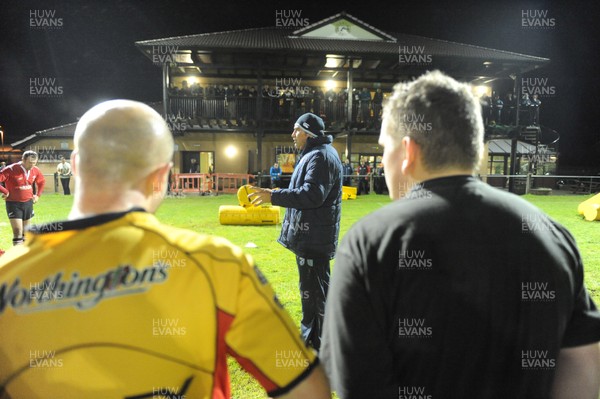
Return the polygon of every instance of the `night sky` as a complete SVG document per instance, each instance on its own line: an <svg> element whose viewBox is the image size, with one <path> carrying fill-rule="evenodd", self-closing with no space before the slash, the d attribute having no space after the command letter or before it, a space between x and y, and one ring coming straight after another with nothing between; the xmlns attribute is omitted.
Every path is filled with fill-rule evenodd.
<svg viewBox="0 0 600 399"><path fill-rule="evenodd" d="M448 3L422 0L382 3L363 0L356 6L345 3L325 2L309 3L305 2L153 0L111 0L97 1L75 0L5 0L0 4L1 32L0 83L2 98L0 105L0 123L5 129L5 143L11 143L36 131L76 121L83 112L100 101L115 98L127 98L148 102L161 101L161 71L134 46L135 41L218 31L275 26L277 10L300 10L302 17L313 23L343 10L384 31L407 33L551 58L551 65L535 73L535 77L548 77L548 86L555 87L555 96L542 99L541 122L561 134L561 166L600 166L600 130L596 121L600 110L598 54L600 8L596 1L552 2L468 1L449 7ZM527 29L522 26L522 10L547 11L546 18L554 18L555 26L550 29ZM62 91L57 97L37 97L31 94L31 78L53 78ZM55 29L31 27L31 12L49 11L60 26Z"/></svg>

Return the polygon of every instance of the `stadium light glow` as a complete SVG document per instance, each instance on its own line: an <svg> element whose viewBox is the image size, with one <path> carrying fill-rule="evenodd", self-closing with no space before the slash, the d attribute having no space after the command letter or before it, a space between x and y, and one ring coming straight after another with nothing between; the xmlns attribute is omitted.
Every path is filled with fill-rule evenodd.
<svg viewBox="0 0 600 399"><path fill-rule="evenodd" d="M232 145L230 145L225 148L225 156L230 159L235 157L238 153L238 151L236 147Z"/></svg>
<svg viewBox="0 0 600 399"><path fill-rule="evenodd" d="M475 86L474 91L475 89L475 93L478 97L482 97L484 94L488 93L489 87L485 86Z"/></svg>

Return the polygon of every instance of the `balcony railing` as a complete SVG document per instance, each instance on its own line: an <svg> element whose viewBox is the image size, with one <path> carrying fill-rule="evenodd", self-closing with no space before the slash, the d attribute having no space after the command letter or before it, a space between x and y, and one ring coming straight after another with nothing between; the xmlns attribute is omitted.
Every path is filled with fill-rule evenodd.
<svg viewBox="0 0 600 399"><path fill-rule="evenodd" d="M379 129L381 120L382 104L364 100L353 100L350 122L348 118L347 98L324 98L320 96L282 97L260 96L195 96L169 95L168 110L169 118L181 118L199 121L204 120L267 121L290 123L294 121L302 114L309 112L319 115L324 119L328 128L343 125L349 122L355 127L360 128ZM516 106L506 105L503 109L491 108L487 106L482 107L483 120L485 125L516 125ZM539 107L521 107L519 114L519 125L539 125ZM260 100L262 118L258 118L258 111L257 104Z"/></svg>
<svg viewBox="0 0 600 399"><path fill-rule="evenodd" d="M235 120L258 120L257 102L262 101L262 121L293 121L306 112L311 112L321 116L329 124L334 123L344 123L348 121L347 99L336 99L330 100L317 97L234 97L229 98L221 96L206 97L202 96L170 96L168 106L169 117L200 120L220 119ZM353 102L352 121L364 125L374 126L380 120L381 106L370 101Z"/></svg>

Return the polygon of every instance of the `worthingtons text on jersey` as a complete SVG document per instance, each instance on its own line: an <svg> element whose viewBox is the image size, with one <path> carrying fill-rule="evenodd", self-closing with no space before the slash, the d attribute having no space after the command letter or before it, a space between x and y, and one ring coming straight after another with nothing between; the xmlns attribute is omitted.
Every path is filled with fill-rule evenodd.
<svg viewBox="0 0 600 399"><path fill-rule="evenodd" d="M120 265L94 276L81 277L78 271L73 271L68 280L62 271L46 277L40 282L31 283L29 287L23 287L18 277L11 283L3 283L0 287L0 315L7 307L11 307L18 313L26 313L49 310L66 307L74 307L79 310L85 310L96 306L101 300L113 297L140 293L148 290L153 284L162 283L168 279L168 268L161 263L156 263L151 266L139 269L129 265Z"/></svg>

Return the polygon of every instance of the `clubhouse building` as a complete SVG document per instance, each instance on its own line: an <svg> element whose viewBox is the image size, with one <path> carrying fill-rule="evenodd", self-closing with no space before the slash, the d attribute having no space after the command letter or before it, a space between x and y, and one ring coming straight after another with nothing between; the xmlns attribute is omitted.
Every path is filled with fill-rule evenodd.
<svg viewBox="0 0 600 399"><path fill-rule="evenodd" d="M135 42L137 47L162 73L162 81L148 83L162 86L162 101L151 104L165 119L173 132L176 144L174 173L188 173L194 158L199 165L199 172L250 174L267 171L278 160L285 173L292 173L296 155L290 135L295 121L299 115L309 111L319 115L325 120L327 133L334 136L334 146L343 160L349 158L354 168L360 160L379 165L383 150L377 143L381 122L382 104L397 82L410 80L429 70L438 69L461 81L469 82L483 99L493 99L496 93L503 97L507 92L520 93L521 79L547 63L549 59L499 50L394 32L386 32L349 14L343 12L313 23L282 14L273 27L208 33ZM518 162L525 153L537 152L541 141L538 121L525 118L520 100L512 104L506 103L502 116L490 105L483 108L487 116L486 140L504 140L504 144L493 146L495 152L482 161L481 175L518 170ZM59 155L69 156L73 146L73 134L76 123L37 132L11 145L18 150L34 149L40 153L40 165L45 173L53 173Z"/></svg>

